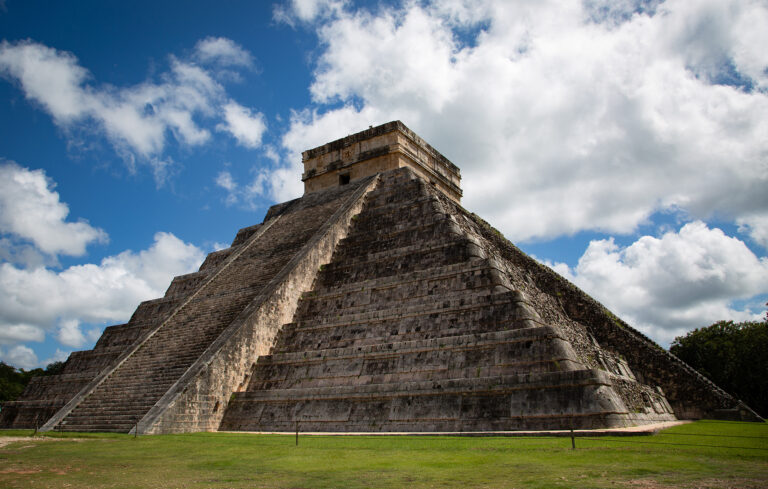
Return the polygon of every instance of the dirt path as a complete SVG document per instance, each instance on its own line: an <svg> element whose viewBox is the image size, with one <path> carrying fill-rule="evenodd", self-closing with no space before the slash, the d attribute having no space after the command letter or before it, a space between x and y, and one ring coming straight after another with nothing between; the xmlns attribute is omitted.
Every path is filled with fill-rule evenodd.
<svg viewBox="0 0 768 489"><path fill-rule="evenodd" d="M11 443L20 442L28 442L32 443L37 442L68 441L77 441L75 442L83 441L83 439L77 438L55 438L39 436L31 437L33 436L4 436L0 435L0 448L4 448L6 446Z"/></svg>

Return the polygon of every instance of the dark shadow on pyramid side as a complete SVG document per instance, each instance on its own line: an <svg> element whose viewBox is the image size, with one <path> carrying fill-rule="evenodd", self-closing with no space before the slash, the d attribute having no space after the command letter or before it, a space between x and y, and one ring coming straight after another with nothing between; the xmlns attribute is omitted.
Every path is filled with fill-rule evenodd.
<svg viewBox="0 0 768 489"><path fill-rule="evenodd" d="M404 431L425 432L622 427L670 420L706 418L761 420L755 413L618 318L566 280L521 252L481 219L462 208L459 169L400 122L391 122L304 152L305 197L271 207L262 224L241 230L230 248L211 254L197 273L175 278L164 298L143 303L128 324L107 328L93 351L72 353L62 375L34 380L19 401L6 404L1 414L2 427L27 427L45 423L44 429L157 433L208 430L293 431L299 423L302 431L389 432Z"/></svg>

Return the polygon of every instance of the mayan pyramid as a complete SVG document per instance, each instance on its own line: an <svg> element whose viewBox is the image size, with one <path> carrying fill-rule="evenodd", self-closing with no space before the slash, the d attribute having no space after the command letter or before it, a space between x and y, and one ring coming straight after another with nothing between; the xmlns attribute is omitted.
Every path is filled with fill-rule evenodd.
<svg viewBox="0 0 768 489"><path fill-rule="evenodd" d="M634 329L570 283L520 251L483 220L461 207L460 169L397 120L338 140L303 153L305 194L300 198L271 207L261 224L239 230L230 247L210 254L197 272L175 278L163 298L141 303L128 323L106 328L93 350L72 353L60 375L33 379L21 398L2 407L0 422L3 427L155 433L213 430L291 431L299 424L302 431L389 432L438 432L620 427L684 418L760 419L751 410Z"/></svg>

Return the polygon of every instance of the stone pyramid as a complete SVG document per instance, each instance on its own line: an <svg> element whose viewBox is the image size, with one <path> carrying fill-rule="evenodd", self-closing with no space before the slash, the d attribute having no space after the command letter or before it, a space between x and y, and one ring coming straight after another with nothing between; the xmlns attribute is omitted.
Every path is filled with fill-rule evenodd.
<svg viewBox="0 0 768 489"><path fill-rule="evenodd" d="M622 321L556 273L525 255L482 219L462 208L459 169L397 120L304 152L304 197L271 207L262 224L240 230L230 248L209 254L198 272L175 278L163 298L142 303L127 324L107 328L93 350L71 354L61 375L34 379L20 400L7 403L0 414L1 426L88 431L159 433L211 430L293 431L298 423L303 431L402 431L425 432L621 427L682 418L760 419L755 413Z"/></svg>

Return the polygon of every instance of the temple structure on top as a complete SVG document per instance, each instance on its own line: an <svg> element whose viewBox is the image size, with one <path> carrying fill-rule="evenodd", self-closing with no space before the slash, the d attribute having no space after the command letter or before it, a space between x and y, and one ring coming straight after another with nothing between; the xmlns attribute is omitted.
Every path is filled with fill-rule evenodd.
<svg viewBox="0 0 768 489"><path fill-rule="evenodd" d="M678 419L717 418L760 421L756 413L630 326L564 278L518 249L487 223L461 206L460 170L400 122L394 121L303 152L305 195L271 207L261 223L239 230L229 248L210 253L197 272L175 277L162 298L141 302L128 323L107 327L92 350L71 353L60 374L33 379L19 400L5 403L0 414L0 427L49 430L166 433L212 430L291 431L299 424L302 430L321 432L461 432L624 427Z"/></svg>
<svg viewBox="0 0 768 489"><path fill-rule="evenodd" d="M307 193L348 184L374 174L405 167L409 168L421 178L437 188L456 203L460 203L462 192L460 185L461 176L459 168L421 138L399 121L393 121L334 141L302 153L304 171L302 178Z"/></svg>

